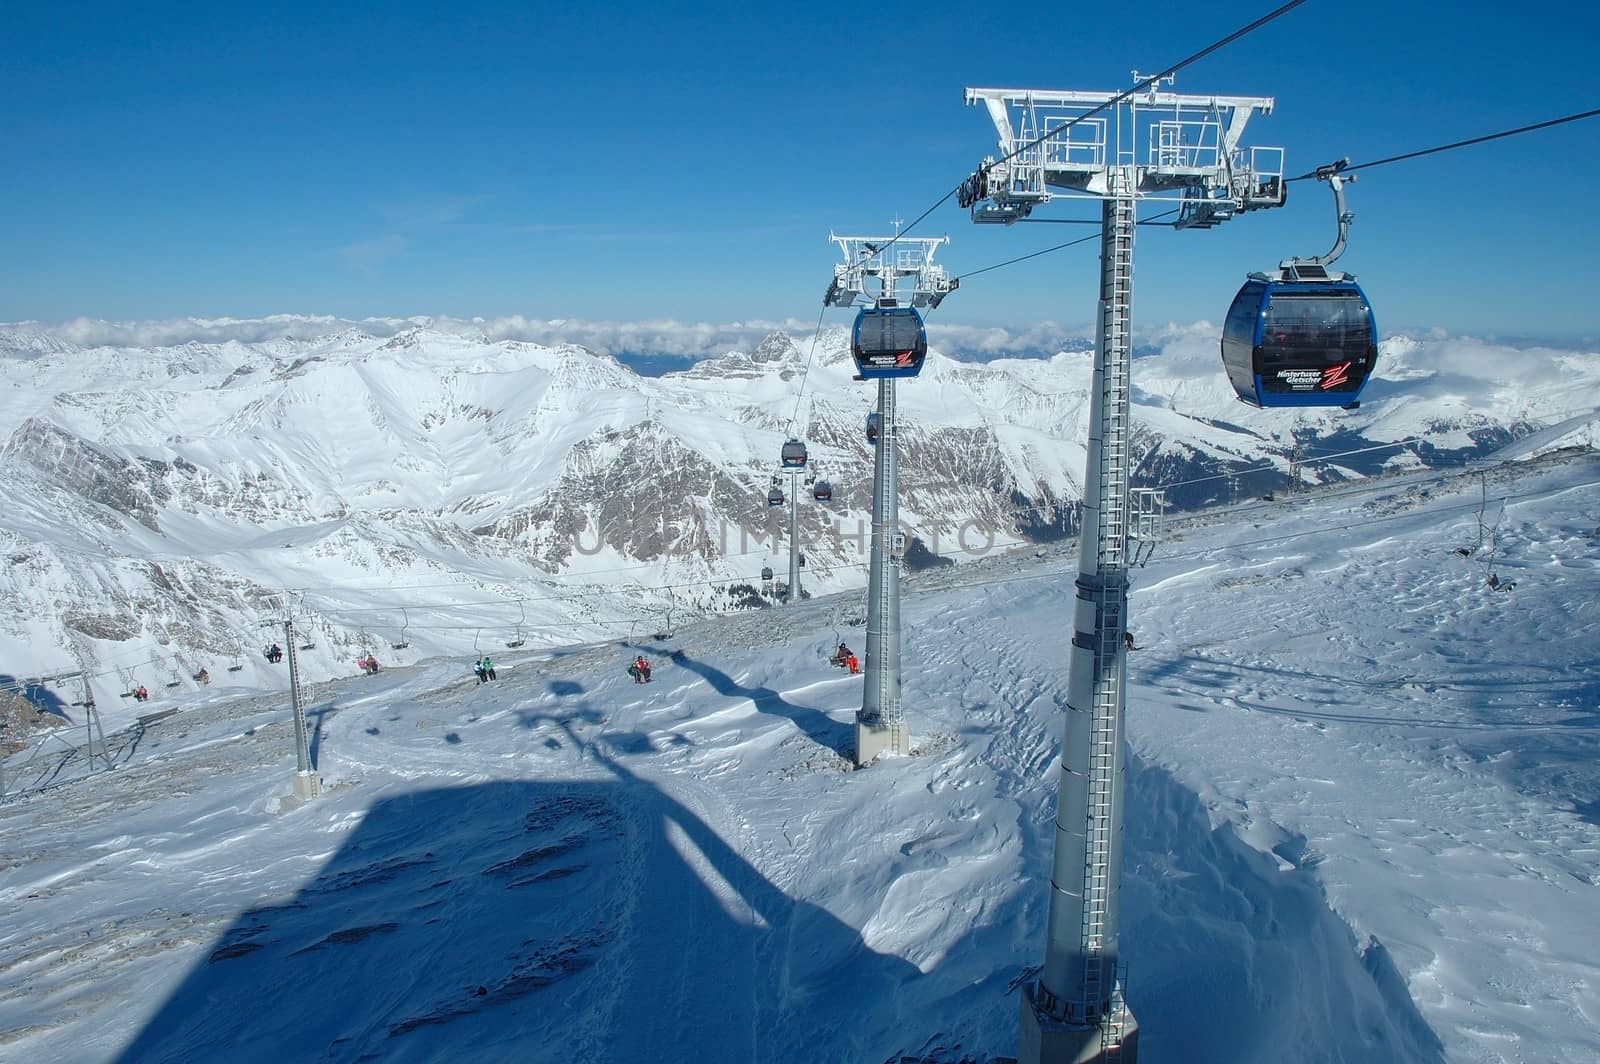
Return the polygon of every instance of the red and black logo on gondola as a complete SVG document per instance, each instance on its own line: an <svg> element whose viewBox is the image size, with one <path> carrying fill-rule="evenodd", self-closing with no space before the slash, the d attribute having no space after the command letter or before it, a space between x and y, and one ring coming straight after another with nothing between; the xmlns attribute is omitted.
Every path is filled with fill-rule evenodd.
<svg viewBox="0 0 1600 1064"><path fill-rule="evenodd" d="M1352 363L1348 360L1336 366L1329 367L1322 372L1320 386L1322 390L1329 390L1347 385L1349 381L1349 370Z"/></svg>

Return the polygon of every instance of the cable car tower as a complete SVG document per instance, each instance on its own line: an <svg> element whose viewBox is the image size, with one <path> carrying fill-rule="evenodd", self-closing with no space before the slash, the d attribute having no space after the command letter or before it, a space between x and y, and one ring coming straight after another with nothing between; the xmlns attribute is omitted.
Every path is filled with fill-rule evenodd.
<svg viewBox="0 0 1600 1064"><path fill-rule="evenodd" d="M804 442L792 437L783 444L780 454L781 471L790 476L789 509L789 579L784 598L785 604L792 605L800 601L800 568L803 556L799 549L799 534L800 478L806 471L808 460L808 451Z"/></svg>
<svg viewBox="0 0 1600 1064"><path fill-rule="evenodd" d="M1118 937L1125 752L1125 651L1129 570L1131 308L1136 208L1141 201L1177 202L1177 228L1209 228L1246 211L1283 204L1283 149L1243 148L1239 142L1249 117L1272 112L1272 98L1177 95L1159 90L1162 78L1138 78L1128 93L968 88L965 103L984 105L998 132L999 158L989 157L959 189L958 200L975 222L1012 224L1058 195L1102 201L1101 273L1074 629L1069 651L1068 700L1043 970L1022 994L1018 1058L1021 1064L1072 1064L1137 1058L1137 1025L1123 998Z"/></svg>
<svg viewBox="0 0 1600 1064"><path fill-rule="evenodd" d="M896 381L919 373L927 352L926 334L917 307L935 308L959 283L933 262L934 251L950 238L843 237L830 233L829 239L838 245L846 261L837 265L824 298L825 306L851 307L864 300L851 333L851 348L860 380L877 380L878 392L870 569L863 705L856 718L856 766L865 766L882 753L908 755L911 747L901 704L899 587L904 538L898 532ZM899 281L910 280L909 303L900 303Z"/></svg>

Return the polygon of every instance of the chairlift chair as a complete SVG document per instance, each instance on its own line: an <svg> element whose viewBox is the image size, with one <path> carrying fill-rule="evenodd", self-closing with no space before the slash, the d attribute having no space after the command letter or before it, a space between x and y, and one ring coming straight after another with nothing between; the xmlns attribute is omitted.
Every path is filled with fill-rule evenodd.
<svg viewBox="0 0 1600 1064"><path fill-rule="evenodd" d="M409 624L408 615L403 607L402 610L402 627L399 635L395 641L391 643L391 648L395 650L402 650L409 648L409 643L406 637L406 632Z"/></svg>
<svg viewBox="0 0 1600 1064"><path fill-rule="evenodd" d="M521 631L522 624L526 621L525 610L525 606L520 598L518 602L521 613L513 638L504 645L509 649L515 649L523 647L526 644Z"/></svg>

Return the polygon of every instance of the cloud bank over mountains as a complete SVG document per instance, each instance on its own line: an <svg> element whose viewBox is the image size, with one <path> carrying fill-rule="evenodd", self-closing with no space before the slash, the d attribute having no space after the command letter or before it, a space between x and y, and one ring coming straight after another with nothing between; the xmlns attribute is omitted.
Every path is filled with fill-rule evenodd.
<svg viewBox="0 0 1600 1064"><path fill-rule="evenodd" d="M773 332L786 333L804 355L818 332L818 321L749 319L717 322L652 319L635 321L543 320L518 315L488 318L418 316L352 319L326 315L281 314L249 319L185 317L131 322L81 318L54 323L31 321L0 324L0 351L50 350L64 344L82 348L170 348L184 345L314 340L353 330L382 340L416 328L483 342L522 341L553 348L568 344L615 357L646 356L665 361L658 369L755 349ZM1399 380L1439 374L1470 381L1549 380L1570 373L1574 354L1592 359L1596 346L1526 338L1460 336L1438 329L1388 336L1378 377ZM930 344L951 359L983 362L999 358L1048 358L1060 353L1093 350L1091 326L1043 321L1005 327L942 322L932 313L927 322ZM1217 358L1218 323L1203 321L1154 324L1135 331L1136 353L1184 354L1198 374ZM821 334L846 330L853 319L850 311L836 310L822 316Z"/></svg>
<svg viewBox="0 0 1600 1064"><path fill-rule="evenodd" d="M633 321L544 320L513 316L471 319L424 316L350 319L327 315L282 314L250 319L185 317L161 320L119 321L79 318L57 323L23 322L1 325L81 347L173 347L193 343L258 343L282 340L306 340L354 329L382 339L419 326L438 332L489 341L518 340L551 347L572 344L609 355L652 355L694 360L754 349L772 332L787 332L804 351L818 328L817 320L741 320L715 322L656 319ZM1065 326L1046 321L1011 327L941 323L934 316L928 323L931 343L953 357L983 359L999 357L1047 357L1063 350L1082 350L1089 343L1087 325ZM853 320L850 311L830 311L820 323L824 331L845 328Z"/></svg>

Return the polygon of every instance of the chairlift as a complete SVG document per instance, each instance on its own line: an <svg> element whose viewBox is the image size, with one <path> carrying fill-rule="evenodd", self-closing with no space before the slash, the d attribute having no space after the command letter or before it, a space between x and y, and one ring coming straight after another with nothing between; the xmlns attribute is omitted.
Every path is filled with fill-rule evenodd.
<svg viewBox="0 0 1600 1064"><path fill-rule="evenodd" d="M669 605L666 611L665 623L664 627L654 633L654 640L661 641L671 639L675 632L673 621L673 613L676 606Z"/></svg>
<svg viewBox="0 0 1600 1064"><path fill-rule="evenodd" d="M783 444L781 451L781 463L784 469L804 469L808 459L807 447L803 441L791 438Z"/></svg>
<svg viewBox="0 0 1600 1064"><path fill-rule="evenodd" d="M299 645L299 650L306 651L315 650L317 645L314 639L308 639L307 641Z"/></svg>
<svg viewBox="0 0 1600 1064"><path fill-rule="evenodd" d="M506 642L505 646L509 649L515 649L520 648L526 644L522 634L521 629L522 624L526 621L524 602L520 598L518 602L521 613L518 624L516 626L516 632L512 640Z"/></svg>
<svg viewBox="0 0 1600 1064"><path fill-rule="evenodd" d="M1251 273L1226 314L1221 341L1222 359L1231 384L1242 401L1257 407L1337 406L1353 410L1376 363L1378 334L1370 302L1353 275L1326 268L1342 253L1352 215L1345 210L1342 183L1350 179L1339 175L1347 161L1318 169L1317 179L1328 181L1333 189L1339 228L1336 243L1326 255L1308 259L1293 258L1280 263L1275 275Z"/></svg>
<svg viewBox="0 0 1600 1064"><path fill-rule="evenodd" d="M410 646L405 635L409 624L408 615L405 609L402 606L402 615L403 619L400 633L396 640L391 644L391 648L395 650L401 650L406 649Z"/></svg>
<svg viewBox="0 0 1600 1064"><path fill-rule="evenodd" d="M851 351L859 376L864 379L915 377L922 369L927 353L926 331L919 313L914 308L888 305L886 301L877 306L860 310L851 333Z"/></svg>
<svg viewBox="0 0 1600 1064"><path fill-rule="evenodd" d="M818 480L813 487L813 496L816 501L827 502L832 500L832 490L831 483L826 480Z"/></svg>
<svg viewBox="0 0 1600 1064"><path fill-rule="evenodd" d="M872 412L867 415L865 429L865 433L869 444L876 445L878 441L880 432L881 417L878 412Z"/></svg>

